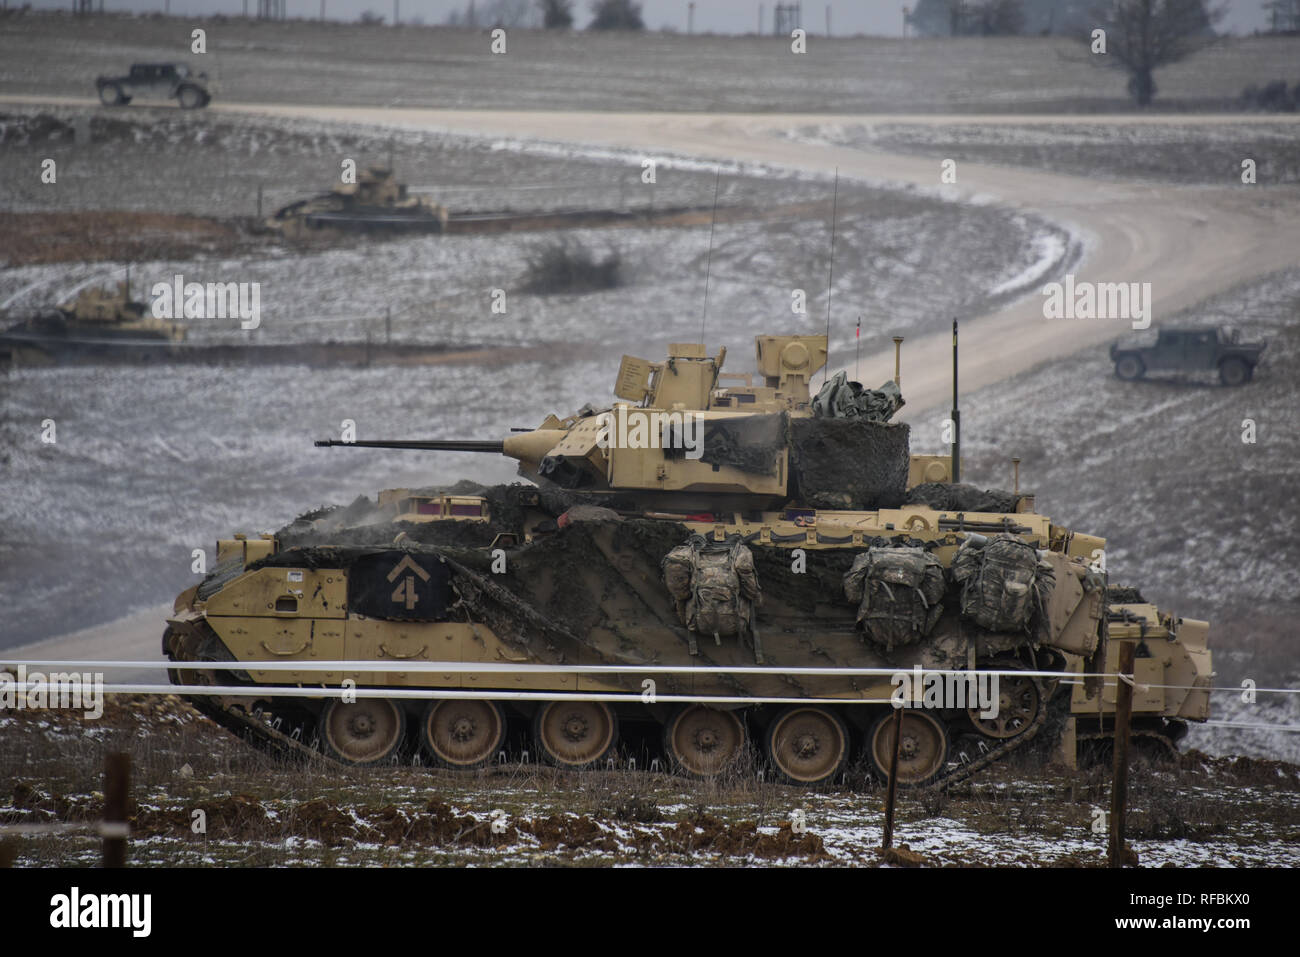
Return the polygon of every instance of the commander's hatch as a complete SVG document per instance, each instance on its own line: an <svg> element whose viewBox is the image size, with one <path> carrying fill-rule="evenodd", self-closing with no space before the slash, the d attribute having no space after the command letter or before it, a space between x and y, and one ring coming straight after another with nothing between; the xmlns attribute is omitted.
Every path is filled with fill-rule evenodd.
<svg viewBox="0 0 1300 957"><path fill-rule="evenodd" d="M622 357L614 391L616 397L636 403L646 408L700 410L709 410L712 391L716 386L726 353L724 346L716 358L708 357L705 345L696 343L674 343L669 346L669 359L659 363L627 355Z"/></svg>

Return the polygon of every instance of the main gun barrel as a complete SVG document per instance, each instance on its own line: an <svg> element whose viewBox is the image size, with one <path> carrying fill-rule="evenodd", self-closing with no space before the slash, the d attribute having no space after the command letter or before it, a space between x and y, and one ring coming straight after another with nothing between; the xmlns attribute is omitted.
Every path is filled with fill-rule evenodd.
<svg viewBox="0 0 1300 957"><path fill-rule="evenodd" d="M358 440L349 442L337 439L316 440L315 445L319 447L342 446L351 446L369 448L452 451L504 453L504 442L484 440Z"/></svg>

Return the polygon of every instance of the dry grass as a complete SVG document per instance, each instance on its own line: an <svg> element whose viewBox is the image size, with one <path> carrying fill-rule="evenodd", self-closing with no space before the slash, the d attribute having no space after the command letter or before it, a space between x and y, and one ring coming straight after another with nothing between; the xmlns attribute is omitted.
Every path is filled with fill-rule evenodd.
<svg viewBox="0 0 1300 957"><path fill-rule="evenodd" d="M19 770L0 785L0 824L93 821L103 813L101 771L106 753L125 750L132 758L132 860L138 863L267 866L386 864L730 864L765 862L877 865L883 794L878 788L807 791L773 782L760 768L756 751L719 778L701 781L643 769L568 772L515 760L469 775L401 764L369 769L339 768L323 761L278 763L216 727L176 698L111 700L98 723L64 712L12 712L1 718L0 767ZM896 831L930 864L981 866L993 863L1095 866L1102 852L1091 826L1096 808L1109 806L1108 771L1030 771L1003 766L943 794L900 792ZM1183 841L1250 858L1297 838L1300 769L1275 762L1211 759L1191 754L1178 767L1133 770L1130 834L1135 841ZM21 865L94 864L100 851L94 835L76 833L12 839L0 851ZM807 834L792 831L791 814L801 808L808 818ZM197 809L206 814L207 833L195 835L191 826ZM936 845L933 834L977 835Z"/></svg>

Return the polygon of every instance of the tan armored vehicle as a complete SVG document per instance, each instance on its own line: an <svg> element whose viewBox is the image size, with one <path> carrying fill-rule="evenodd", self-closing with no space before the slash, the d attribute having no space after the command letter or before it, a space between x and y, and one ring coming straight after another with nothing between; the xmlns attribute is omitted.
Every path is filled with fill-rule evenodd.
<svg viewBox="0 0 1300 957"><path fill-rule="evenodd" d="M394 172L386 167L373 166L359 172L356 183L336 185L328 192L311 199L295 202L280 209L267 221L267 225L291 238L299 238L324 230L389 233L400 232L443 232L449 216L445 207L425 197L408 195L406 184L397 182Z"/></svg>
<svg viewBox="0 0 1300 957"><path fill-rule="evenodd" d="M813 785L834 781L859 757L882 774L894 746L893 702L904 703L899 780L912 786L946 786L1028 744L1047 725L1067 745L1103 732L1114 709L1114 690L1095 674L1113 669L1120 642L1135 641L1150 684L1193 686L1197 691L1145 690L1135 703L1136 727L1171 747L1190 721L1208 716L1207 624L1174 619L1141 602L1114 604L1092 563L1105 541L1053 522L1035 510L1033 496L950 483L948 455L911 456L908 426L889 421L903 401L895 380L871 391L835 375L813 396L810 385L827 358L822 336L758 336L756 375L724 376L725 349L711 357L700 344L674 344L662 363L624 356L611 406L547 418L535 429L494 441L356 441L357 446L486 452L512 456L528 483L490 488L473 495L397 490L381 493L377 504L308 515L274 535L220 541L217 570L177 599L162 645L172 660L211 663L210 670L173 672L173 680L226 689L191 699L230 729L286 751L315 747L354 765L389 761L418 746L433 763L452 768L482 768L508 749L572 769L621 760L620 727L658 725L666 760L687 773L708 776L734 764L753 747L784 780ZM996 687L969 679L976 668L1001 672ZM299 686L306 698L258 691L275 684ZM411 689L440 689L432 701L402 697ZM346 678L360 688L354 702L337 693ZM1039 673L1072 670L1076 685Z"/></svg>
<svg viewBox="0 0 1300 957"><path fill-rule="evenodd" d="M21 364L44 364L69 358L130 352L144 359L163 358L173 346L185 340L185 329L181 324L151 316L147 304L131 300L129 281L118 283L114 289L88 288L57 308L17 323L0 334L0 348Z"/></svg>

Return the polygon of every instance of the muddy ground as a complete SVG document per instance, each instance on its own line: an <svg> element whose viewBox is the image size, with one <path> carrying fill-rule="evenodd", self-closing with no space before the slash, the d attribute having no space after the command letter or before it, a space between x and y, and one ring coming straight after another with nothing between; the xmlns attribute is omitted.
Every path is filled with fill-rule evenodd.
<svg viewBox="0 0 1300 957"><path fill-rule="evenodd" d="M710 783L626 768L630 753L620 757L621 771L564 772L522 763L516 750L499 766L467 776L412 766L363 769L278 764L235 739L174 698L114 699L100 721L88 722L75 712L10 712L0 718L0 767L14 769L0 785L0 824L94 821L103 811L100 769L107 751L126 750L133 764L131 863L162 865L420 865L589 866L682 864L724 866L1105 866L1105 833L1093 833L1098 811L1109 806L1109 771L1037 771L1015 764L988 772L947 794L901 794L896 827L897 854L881 857L883 791L852 769L841 786L812 792L763 781L752 766ZM1140 866L1295 866L1300 863L1300 767L1244 758L1213 759L1194 752L1171 767L1133 769L1128 834ZM20 866L91 865L98 862L99 840L82 833L12 838L4 852ZM195 811L204 813L207 833L194 833ZM795 811L803 811L807 833L795 833Z"/></svg>

